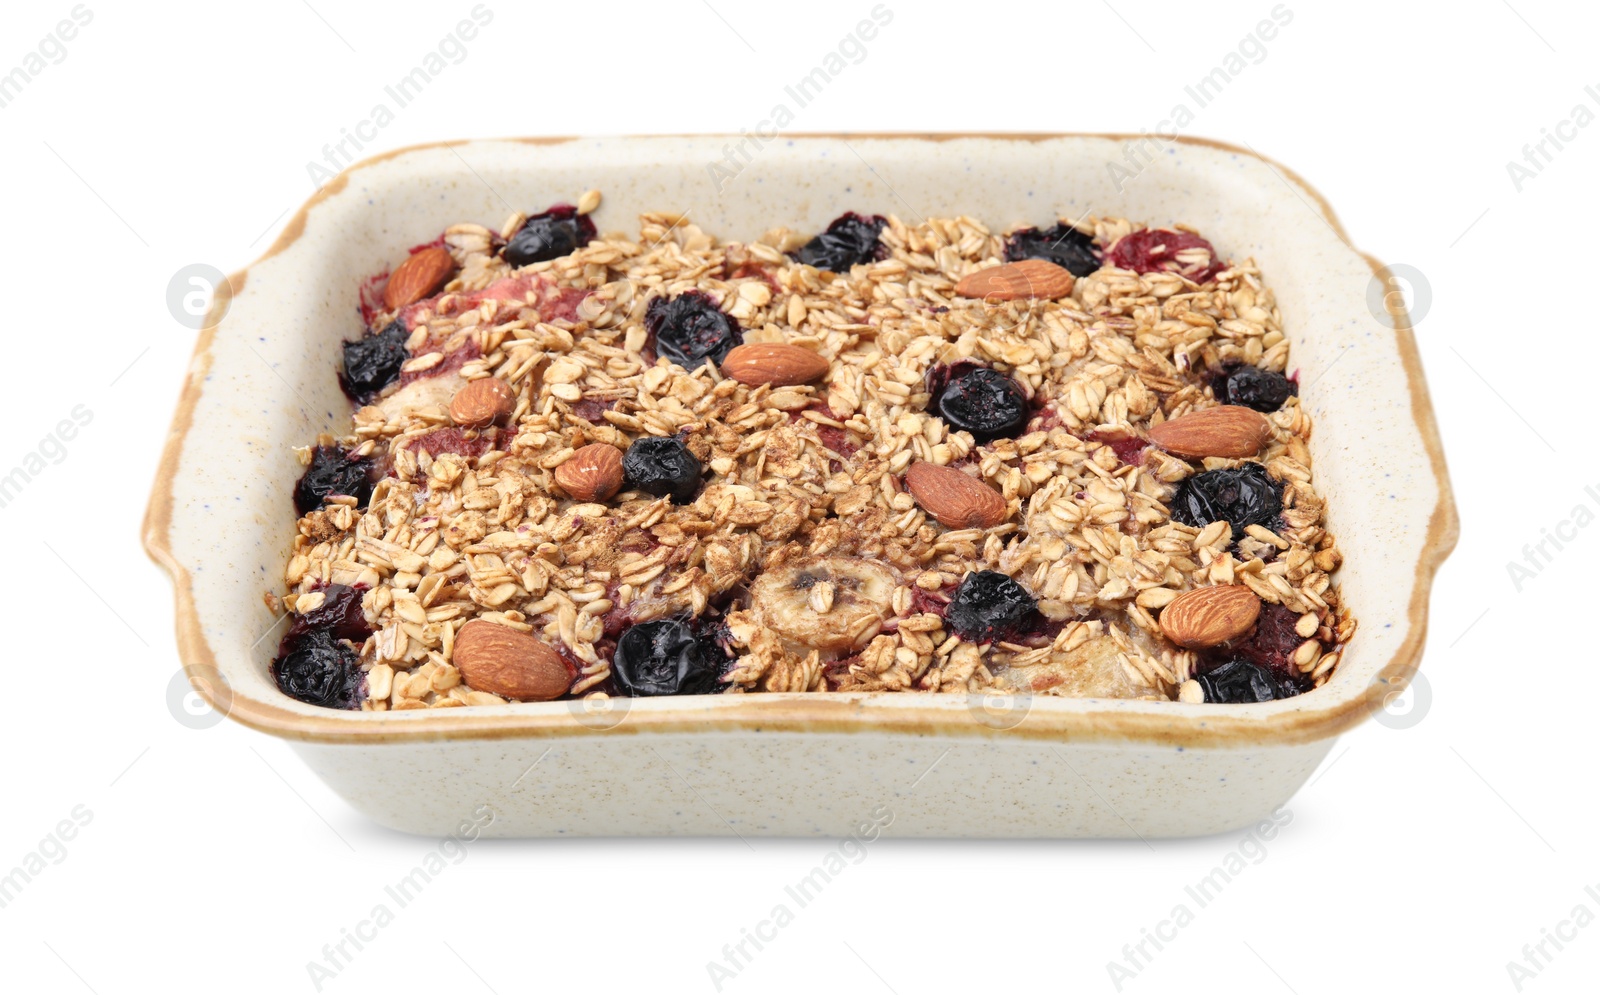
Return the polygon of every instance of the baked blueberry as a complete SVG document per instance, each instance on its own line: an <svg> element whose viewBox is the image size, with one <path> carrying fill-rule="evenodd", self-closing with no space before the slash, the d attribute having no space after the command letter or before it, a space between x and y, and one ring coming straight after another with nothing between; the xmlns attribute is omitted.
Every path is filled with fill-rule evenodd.
<svg viewBox="0 0 1600 995"><path fill-rule="evenodd" d="M1201 529L1215 521L1230 522L1233 540L1240 539L1247 525L1269 526L1282 511L1282 485L1269 476L1264 466L1254 463L1247 463L1237 468L1206 471L1187 478L1179 486L1172 501L1171 509L1173 520Z"/></svg>
<svg viewBox="0 0 1600 995"><path fill-rule="evenodd" d="M937 367L929 373L930 409L944 420L951 429L967 431L980 443L1017 435L1027 423L1030 413L1026 392L1016 380L993 369L968 363L959 363L949 367Z"/></svg>
<svg viewBox="0 0 1600 995"><path fill-rule="evenodd" d="M1038 614L1036 600L1016 581L1003 573L985 570L968 573L958 587L946 611L946 620L953 632L961 638L974 643L992 642L998 639L1011 641L1029 634L1043 618Z"/></svg>
<svg viewBox="0 0 1600 995"><path fill-rule="evenodd" d="M644 491L657 497L670 495L674 504L685 504L693 500L700 489L702 466L680 438L647 436L634 440L623 456L623 469L627 487Z"/></svg>
<svg viewBox="0 0 1600 995"><path fill-rule="evenodd" d="M323 602L319 607L306 612L294 614L290 630L286 635L285 646L314 630L325 630L335 637L361 644L373 630L362 611L362 600L365 587L331 584L322 588Z"/></svg>
<svg viewBox="0 0 1600 995"><path fill-rule="evenodd" d="M726 666L726 655L713 640L698 636L689 624L674 618L635 624L623 631L618 639L610 670L619 689L628 696L653 696L714 693L722 689L719 678Z"/></svg>
<svg viewBox="0 0 1600 995"><path fill-rule="evenodd" d="M1084 277L1096 271L1101 266L1100 255L1092 236L1068 224L1058 223L1048 229L1026 228L1017 230L1008 237L1005 247L1005 258L1008 262L1033 258L1042 259L1063 267L1077 277Z"/></svg>
<svg viewBox="0 0 1600 995"><path fill-rule="evenodd" d="M322 707L348 709L358 709L365 692L366 678L359 665L359 654L350 644L336 637L330 630L318 628L307 632L293 640L286 653L273 662L272 673L278 688L287 695L297 700Z"/></svg>
<svg viewBox="0 0 1600 995"><path fill-rule="evenodd" d="M1280 373L1263 370L1257 367L1240 365L1232 368L1227 368L1212 389L1218 400L1224 403L1247 407L1266 413L1277 411L1290 397L1298 394L1298 386Z"/></svg>
<svg viewBox="0 0 1600 995"><path fill-rule="evenodd" d="M823 233L818 234L792 255L797 262L837 273L847 273L853 265L883 259L887 254L887 248L879 242L879 235L887 223L883 216L866 217L852 212L847 212L834 220Z"/></svg>
<svg viewBox="0 0 1600 995"><path fill-rule="evenodd" d="M1204 701L1211 703L1255 703L1290 697L1300 693L1300 689L1276 676L1266 669L1241 659L1236 659L1224 663L1209 671L1194 678L1204 693Z"/></svg>
<svg viewBox="0 0 1600 995"><path fill-rule="evenodd" d="M579 215L575 207L568 205L556 205L541 214L530 217L511 237L501 251L502 258L514 268L565 256L588 244L596 235L596 227L586 215Z"/></svg>
<svg viewBox="0 0 1600 995"><path fill-rule="evenodd" d="M671 298L659 297L651 301L646 310L645 325L657 354L691 371L703 365L708 359L719 365L731 350L742 342L742 331L732 317L722 311L711 297L698 291L690 291Z"/></svg>
<svg viewBox="0 0 1600 995"><path fill-rule="evenodd" d="M370 403L383 389L400 377L403 365L409 357L406 342L409 334L401 320L397 319L380 331L343 345L343 368L340 378L342 388L353 400L363 404Z"/></svg>
<svg viewBox="0 0 1600 995"><path fill-rule="evenodd" d="M313 449L311 462L297 483L294 492L295 509L302 516L322 506L329 495L345 495L357 498L358 508L367 505L373 488L372 460L356 456L336 446L318 446Z"/></svg>

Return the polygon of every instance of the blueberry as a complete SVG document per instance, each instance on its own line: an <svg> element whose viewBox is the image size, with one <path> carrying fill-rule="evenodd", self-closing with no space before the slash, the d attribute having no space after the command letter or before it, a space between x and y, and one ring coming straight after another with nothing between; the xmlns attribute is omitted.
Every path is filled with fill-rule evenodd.
<svg viewBox="0 0 1600 995"><path fill-rule="evenodd" d="M703 365L707 359L719 365L729 352L742 342L742 331L734 320L719 308L712 298L698 291L689 291L675 297L653 299L646 310L645 325L658 354L691 371Z"/></svg>
<svg viewBox="0 0 1600 995"><path fill-rule="evenodd" d="M370 403L381 390L400 377L403 365L410 356L405 344L409 334L402 321L396 319L381 331L343 345L343 370L339 381L346 394L359 403Z"/></svg>
<svg viewBox="0 0 1600 995"><path fill-rule="evenodd" d="M1005 247L1005 260L1012 261L1034 258L1043 259L1063 267L1077 277L1088 276L1100 268L1100 255L1092 236L1068 224L1059 223L1047 229L1025 228L1012 233L1008 238Z"/></svg>
<svg viewBox="0 0 1600 995"><path fill-rule="evenodd" d="M1043 620L1037 613L1037 602L1021 585L1005 574L987 570L968 573L957 589L946 611L946 619L953 632L964 640L976 643L992 642L997 639L1011 640L1028 634Z"/></svg>
<svg viewBox="0 0 1600 995"><path fill-rule="evenodd" d="M293 616L291 627L280 642L277 656L272 665L272 675L280 690L298 700L325 707L352 709L359 707L365 688L365 677L359 666L359 654L351 644L360 644L373 632L362 611L362 586L329 585L321 589L324 601L318 608Z"/></svg>
<svg viewBox="0 0 1600 995"><path fill-rule="evenodd" d="M952 430L966 430L980 443L1003 437L1015 437L1028 422L1029 410L1026 392L1014 379L990 368L963 363L952 367L930 371L931 410L942 418Z"/></svg>
<svg viewBox="0 0 1600 995"><path fill-rule="evenodd" d="M285 641L286 646L313 630L325 630L335 637L361 644L373 631L362 610L363 593L367 587L331 584L322 588L323 602L319 607L306 612L295 614Z"/></svg>
<svg viewBox="0 0 1600 995"><path fill-rule="evenodd" d="M647 436L634 440L623 457L623 468L628 487L644 491L657 497L670 495L674 504L685 504L693 500L700 487L702 466L680 438Z"/></svg>
<svg viewBox="0 0 1600 995"><path fill-rule="evenodd" d="M501 250L501 257L514 268L567 255L589 243L596 235L596 227L586 215L578 215L576 208L569 205L557 205L540 214L528 218Z"/></svg>
<svg viewBox="0 0 1600 995"><path fill-rule="evenodd" d="M697 635L688 623L678 620L668 619L638 623L624 630L618 639L612 662L612 675L623 694L630 696L652 696L715 693L721 689L719 678L725 668L726 656L714 641Z"/></svg>
<svg viewBox="0 0 1600 995"><path fill-rule="evenodd" d="M1209 671L1194 678L1203 690L1206 702L1219 703L1255 703L1290 697L1300 693L1301 689L1263 668L1245 660L1235 659L1224 663Z"/></svg>
<svg viewBox="0 0 1600 995"><path fill-rule="evenodd" d="M339 639L328 629L314 629L296 638L286 652L272 663L272 673L278 688L285 694L302 702L328 708L357 709L365 693L365 676L360 667L358 653L350 644Z"/></svg>
<svg viewBox="0 0 1600 995"><path fill-rule="evenodd" d="M853 265L883 259L887 254L887 248L879 242L878 236L887 223L884 217L875 215L869 218L848 211L833 221L823 233L817 235L792 255L798 263L838 273L847 273Z"/></svg>
<svg viewBox="0 0 1600 995"><path fill-rule="evenodd" d="M1253 366L1239 366L1225 372L1221 380L1221 390L1214 383L1213 390L1219 400L1228 404L1244 406L1262 412L1275 412L1292 396L1298 394L1298 386L1279 373L1262 370Z"/></svg>
<svg viewBox="0 0 1600 995"><path fill-rule="evenodd" d="M1220 469L1203 472L1187 478L1179 485L1171 505L1173 520L1201 529L1215 521L1230 522L1234 541L1242 537L1246 526L1254 524L1266 526L1277 518L1282 509L1282 485L1270 477L1262 464L1247 463L1235 469Z"/></svg>
<svg viewBox="0 0 1600 995"><path fill-rule="evenodd" d="M373 488L372 460L354 456L337 446L319 446L313 449L311 462L297 483L294 492L295 509L302 516L322 506L328 496L336 494L357 497L358 508L367 505Z"/></svg>

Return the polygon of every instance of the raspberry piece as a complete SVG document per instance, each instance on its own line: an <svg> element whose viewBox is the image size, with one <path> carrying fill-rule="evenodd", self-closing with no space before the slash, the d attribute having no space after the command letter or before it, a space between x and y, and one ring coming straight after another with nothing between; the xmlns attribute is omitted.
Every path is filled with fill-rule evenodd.
<svg viewBox="0 0 1600 995"><path fill-rule="evenodd" d="M1213 245L1202 237L1186 232L1164 229L1144 229L1125 236L1114 243L1106 260L1112 265L1139 273L1169 272L1183 276L1198 284L1210 282L1224 267Z"/></svg>

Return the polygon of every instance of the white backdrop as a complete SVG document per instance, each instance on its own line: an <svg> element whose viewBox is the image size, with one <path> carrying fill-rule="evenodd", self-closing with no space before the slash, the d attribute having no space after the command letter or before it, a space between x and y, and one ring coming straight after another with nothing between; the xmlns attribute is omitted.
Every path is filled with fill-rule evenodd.
<svg viewBox="0 0 1600 995"><path fill-rule="evenodd" d="M1596 324L1581 302L1597 262L1600 75L1593 68L1594 7L1543 0L1469 0L1453 5L1287 0L1288 23L1266 44L1247 42L1274 2L938 5L886 0L891 17L837 84L796 114L793 130L1137 131L1161 126L1198 80L1239 52L1243 71L1182 130L1251 145L1297 169L1332 201L1357 246L1416 269L1420 340L1462 509L1463 539L1436 587L1425 687L1341 741L1265 843L1236 834L1177 842L876 842L721 990L911 992L1010 990L1096 992L1591 991L1600 967L1600 859L1594 853L1592 571L1600 490L1591 414ZM784 88L838 48L875 0L806 3L482 4L473 38L447 40L477 4L311 0L145 4L30 0L0 12L0 79L4 248L14 393L0 466L39 469L0 511L12 548L5 580L13 697L1 723L0 870L33 869L0 909L0 985L15 992L315 992L309 970L441 844L379 830L348 809L275 740L168 705L175 657L169 585L136 544L147 489L194 338L166 306L168 280L191 263L233 271L255 258L309 193L325 147L361 133L366 154L437 138L754 129ZM474 842L321 988L333 992L717 991L706 970L838 843L811 839ZM376 124L385 89L437 51L443 61L427 91ZM1127 977L1109 970L1182 904L1195 914ZM1184 891L1237 853L1248 866L1203 909Z"/></svg>

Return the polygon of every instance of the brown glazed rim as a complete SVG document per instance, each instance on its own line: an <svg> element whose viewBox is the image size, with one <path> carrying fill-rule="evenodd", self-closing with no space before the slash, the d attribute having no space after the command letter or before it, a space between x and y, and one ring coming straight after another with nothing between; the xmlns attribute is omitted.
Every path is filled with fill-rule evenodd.
<svg viewBox="0 0 1600 995"><path fill-rule="evenodd" d="M1435 572L1455 546L1460 525L1409 315L1395 317L1397 346L1410 389L1412 416L1428 455L1439 493L1417 565L1408 610L1409 635L1360 696L1322 708L1307 708L1254 719L1246 706L1200 709L1176 707L1160 714L1105 709L1087 712L1030 711L1018 726L1002 730L989 728L962 708L911 706L876 711L863 707L875 695L761 694L744 696L736 705L708 710L689 706L636 710L614 728L601 732L585 726L564 708L509 714L477 714L453 710L425 713L414 719L343 713L313 716L227 692L198 617L190 575L168 545L174 507L172 484L211 360L216 324L210 316L200 334L160 464L142 528L146 552L171 575L175 590L177 646L192 685L211 707L250 727L288 740L348 744L404 743L441 740L751 731L967 736L1108 742L1128 746L1240 748L1293 745L1332 737L1360 723L1406 683L1418 667L1426 635L1431 587ZM463 140L413 145L365 160L342 172L306 201L258 263L281 253L301 237L310 209L346 187L353 173L414 151L470 144ZM971 138L1026 142L1068 138L1141 139L1139 135L1112 133L924 134L906 133L808 133L792 137L940 141ZM1176 141L1258 159L1293 182L1310 197L1339 238L1349 247L1349 239L1326 200L1295 172L1253 151L1219 141L1179 136ZM232 275L217 291L212 314L219 314L247 282L249 268ZM554 144L576 140L571 137L503 139L530 144ZM1360 253L1377 276L1386 269L1375 257Z"/></svg>

